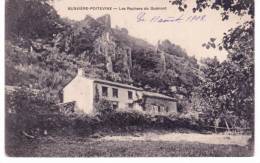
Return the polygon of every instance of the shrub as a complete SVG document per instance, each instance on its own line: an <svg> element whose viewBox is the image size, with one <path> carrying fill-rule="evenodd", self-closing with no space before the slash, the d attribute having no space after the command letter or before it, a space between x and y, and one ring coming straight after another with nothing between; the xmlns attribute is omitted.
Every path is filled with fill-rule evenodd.
<svg viewBox="0 0 260 163"><path fill-rule="evenodd" d="M98 100L97 102L95 102L94 106L97 114L102 114L100 115L107 114L108 114L114 111L113 106L112 108L112 103L110 101L103 99Z"/></svg>
<svg viewBox="0 0 260 163"><path fill-rule="evenodd" d="M45 98L44 94L40 93L41 92L36 93L28 89L15 89L14 91L6 93L6 142L9 144L15 144L18 142L23 142L27 140L26 135L29 135L35 138L44 135L49 134L59 134L70 133L71 123L71 117L65 116L57 111L53 110L53 105Z"/></svg>
<svg viewBox="0 0 260 163"><path fill-rule="evenodd" d="M10 94L6 94L6 130L8 141L12 139L9 135L15 135L18 142L25 138L21 133L24 131L29 134L35 136L42 136L46 130L50 134L70 135L87 136L97 132L116 133L129 132L142 131L154 129L160 129L173 130L182 128L200 131L201 129L197 123L190 120L189 118L181 117L175 114L166 116L167 115L152 115L146 114L136 111L117 111L113 110L110 102L100 99L96 106L97 112L95 115L90 116L82 114L77 114L75 113L67 115L57 112L52 111L52 104L45 99L43 95L39 94L34 94L27 90L18 90ZM9 109L13 109L16 113L8 113Z"/></svg>
<svg viewBox="0 0 260 163"><path fill-rule="evenodd" d="M26 133L36 135L36 134L40 134L40 129L41 125L39 124L41 120L38 115L47 113L49 108L52 105L46 101L43 94L37 93L36 92L29 89L23 88L16 89L18 88L6 93L6 138L7 142L11 142L18 141L16 142L24 141L22 136L21 135L26 132Z"/></svg>

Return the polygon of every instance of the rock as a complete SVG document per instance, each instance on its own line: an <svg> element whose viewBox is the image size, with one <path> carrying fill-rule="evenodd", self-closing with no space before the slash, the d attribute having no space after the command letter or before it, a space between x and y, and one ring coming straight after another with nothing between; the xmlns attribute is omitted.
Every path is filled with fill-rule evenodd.
<svg viewBox="0 0 260 163"><path fill-rule="evenodd" d="M107 14L103 16L96 19L96 21L104 25L105 25L105 28L106 26L109 30L111 27L111 18L109 14Z"/></svg>

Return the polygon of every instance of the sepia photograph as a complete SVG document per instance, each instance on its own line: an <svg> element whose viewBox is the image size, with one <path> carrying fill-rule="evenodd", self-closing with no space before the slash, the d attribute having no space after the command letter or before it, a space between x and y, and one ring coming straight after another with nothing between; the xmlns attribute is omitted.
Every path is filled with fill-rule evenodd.
<svg viewBox="0 0 260 163"><path fill-rule="evenodd" d="M255 153L255 7L254 0L130 0L5 0L5 53L4 57L5 69L4 99L5 103L4 115L5 127L5 153L7 157L253 157Z"/></svg>

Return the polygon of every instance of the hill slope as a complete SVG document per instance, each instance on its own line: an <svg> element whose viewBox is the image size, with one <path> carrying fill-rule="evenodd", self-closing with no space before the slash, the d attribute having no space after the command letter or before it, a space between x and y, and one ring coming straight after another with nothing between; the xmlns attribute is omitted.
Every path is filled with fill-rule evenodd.
<svg viewBox="0 0 260 163"><path fill-rule="evenodd" d="M198 68L197 60L193 57L189 57L185 51L179 46L174 44L167 40L160 42L156 47L141 39L130 36L126 28L111 28L111 20L109 14L96 19L87 15L83 21L74 21L66 19L61 19L53 8L42 0L45 3L27 1L18 4L24 5L23 10L19 10L20 15L15 15L11 12L11 8L15 7L17 0L9 0L7 3L7 18L11 17L14 19L7 19L7 29L11 24L17 28L9 28L6 33L6 84L30 87L45 91L50 99L59 100L57 95L64 85L70 81L75 75L79 67L84 68L88 76L126 83L130 83L148 90L159 92L173 96L177 93L172 90L173 86L177 88L177 92L188 98L194 86L198 85L200 81L197 74ZM36 18L32 15L39 12L48 12L51 11L51 15L47 19L42 17L37 17L37 23L35 28L31 27L31 30L24 32L28 24ZM27 16L24 23L15 24L16 19L23 16ZM42 27L50 29L45 36L41 25L45 23ZM37 10L38 7L42 8L44 4L44 10ZM27 13L26 8L31 9ZM34 33L41 33L35 36Z"/></svg>

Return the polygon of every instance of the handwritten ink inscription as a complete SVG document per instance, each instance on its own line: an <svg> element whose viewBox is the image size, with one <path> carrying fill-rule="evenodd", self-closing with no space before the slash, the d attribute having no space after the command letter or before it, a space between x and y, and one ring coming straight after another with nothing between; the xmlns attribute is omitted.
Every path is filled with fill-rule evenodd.
<svg viewBox="0 0 260 163"><path fill-rule="evenodd" d="M136 19L137 17L137 22L144 22L161 23L173 23L190 22L196 22L200 21L201 22L206 20L206 15L196 15L188 16L180 15L175 17L171 17L155 16L149 16L144 12L140 12L139 14L138 12Z"/></svg>

